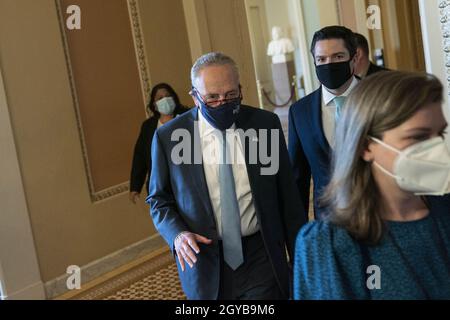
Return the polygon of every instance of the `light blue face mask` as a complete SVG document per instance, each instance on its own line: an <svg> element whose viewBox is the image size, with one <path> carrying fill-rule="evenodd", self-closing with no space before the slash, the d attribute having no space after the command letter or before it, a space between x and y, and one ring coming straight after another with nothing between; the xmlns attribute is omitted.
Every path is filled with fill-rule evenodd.
<svg viewBox="0 0 450 320"><path fill-rule="evenodd" d="M156 102L156 105L158 112L164 115L172 115L176 107L176 104L173 98L174 97L166 97L162 99L161 99Z"/></svg>

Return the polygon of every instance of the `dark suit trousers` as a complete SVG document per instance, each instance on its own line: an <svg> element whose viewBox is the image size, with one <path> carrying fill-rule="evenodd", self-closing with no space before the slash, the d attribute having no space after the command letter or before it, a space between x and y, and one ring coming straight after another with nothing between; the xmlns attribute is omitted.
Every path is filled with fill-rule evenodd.
<svg viewBox="0 0 450 320"><path fill-rule="evenodd" d="M244 263L237 269L233 271L224 261L223 257L221 240L219 242L221 261L221 279L218 300L275 300L288 299L284 297L275 278L273 269L268 258L260 232L254 235L242 238L242 245L244 256Z"/></svg>

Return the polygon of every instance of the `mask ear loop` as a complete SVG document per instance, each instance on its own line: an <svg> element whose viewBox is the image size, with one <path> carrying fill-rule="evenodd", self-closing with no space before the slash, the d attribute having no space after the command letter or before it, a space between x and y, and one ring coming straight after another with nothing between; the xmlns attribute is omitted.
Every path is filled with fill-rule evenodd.
<svg viewBox="0 0 450 320"><path fill-rule="evenodd" d="M395 179L397 179L397 176L396 176L383 167L375 161L373 161L373 164L378 168L384 173L389 176Z"/></svg>
<svg viewBox="0 0 450 320"><path fill-rule="evenodd" d="M357 56L357 52L355 52L355 53L351 58L350 56L349 64L352 60L353 62L353 67L352 76L355 77L355 76L359 79L357 80L362 80L356 75L355 71L356 67L355 69L356 60L355 57Z"/></svg>
<svg viewBox="0 0 450 320"><path fill-rule="evenodd" d="M403 178L397 176L390 172L375 161L373 161L373 164L384 173L389 176L395 179L396 180L401 179L399 180L403 180ZM369 137L369 138L385 147L390 150L399 154L401 154L401 151L398 150L382 141L378 139L373 137ZM419 196L421 195L419 194L415 194Z"/></svg>
<svg viewBox="0 0 450 320"><path fill-rule="evenodd" d="M153 116L154 115L150 108L151 94L150 95L149 93L147 102L145 106L145 111L147 118L149 118Z"/></svg>
<svg viewBox="0 0 450 320"><path fill-rule="evenodd" d="M393 147L378 139L374 137L368 137L375 142L376 142L380 144L390 150L397 153L397 154L401 154L401 151Z"/></svg>
<svg viewBox="0 0 450 320"><path fill-rule="evenodd" d="M369 139L373 140L374 142L378 143L383 146L390 150L399 154L401 153L400 151L392 147L380 140L374 137L369 136ZM399 178L398 177L383 167L378 163L377 163L374 159L373 164L384 173L389 176L395 179Z"/></svg>
<svg viewBox="0 0 450 320"><path fill-rule="evenodd" d="M190 95L194 96L198 101L199 99L200 104L203 105L207 106L207 105L196 88L194 87L192 87L190 93ZM201 106L198 107L201 108Z"/></svg>

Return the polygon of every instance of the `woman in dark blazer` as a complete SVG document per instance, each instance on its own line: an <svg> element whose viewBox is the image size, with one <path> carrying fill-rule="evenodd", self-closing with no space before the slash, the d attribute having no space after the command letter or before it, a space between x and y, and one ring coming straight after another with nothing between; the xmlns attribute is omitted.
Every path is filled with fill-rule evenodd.
<svg viewBox="0 0 450 320"><path fill-rule="evenodd" d="M180 103L178 95L170 85L166 83L160 83L154 86L150 94L150 100L147 107L151 112L151 117L143 122L134 150L130 181L130 189L129 198L134 204L139 198L143 185L147 180L146 187L148 194L148 179L150 175L151 161L150 153L153 136L157 128L158 128L178 115L188 110Z"/></svg>

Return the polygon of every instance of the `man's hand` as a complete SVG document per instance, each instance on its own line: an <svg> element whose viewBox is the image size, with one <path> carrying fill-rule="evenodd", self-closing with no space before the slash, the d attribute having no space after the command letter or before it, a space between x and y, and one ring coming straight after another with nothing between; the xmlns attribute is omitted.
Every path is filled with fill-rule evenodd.
<svg viewBox="0 0 450 320"><path fill-rule="evenodd" d="M200 235L185 231L181 233L175 238L174 245L176 252L182 271L186 270L185 269L185 262L192 268L197 261L196 254L200 254L200 250L196 242L209 245L213 241Z"/></svg>
<svg viewBox="0 0 450 320"><path fill-rule="evenodd" d="M129 198L132 203L136 204L136 203L140 198L140 194L137 192L133 191L129 193Z"/></svg>

